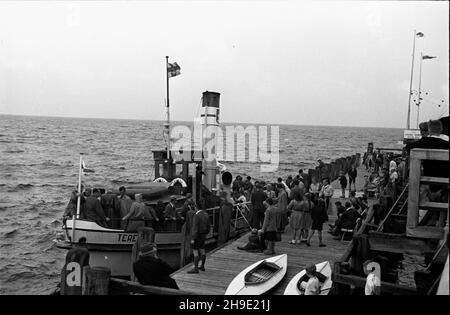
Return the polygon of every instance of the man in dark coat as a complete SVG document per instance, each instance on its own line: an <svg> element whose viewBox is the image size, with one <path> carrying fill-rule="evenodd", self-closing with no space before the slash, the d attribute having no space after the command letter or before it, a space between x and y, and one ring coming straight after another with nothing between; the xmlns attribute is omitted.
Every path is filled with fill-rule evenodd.
<svg viewBox="0 0 450 315"><path fill-rule="evenodd" d="M110 218L112 220L108 222L108 227L115 229L120 229L121 220L120 211L120 203L118 198L117 195L108 190L105 194L101 195L100 201L102 208L105 212L105 216Z"/></svg>
<svg viewBox="0 0 450 315"><path fill-rule="evenodd" d="M353 229L356 225L357 219L360 218L360 214L350 202L346 202L345 206L347 209L336 222L335 228L333 230L332 234L337 237L334 239L340 239L339 237L342 228L345 229Z"/></svg>
<svg viewBox="0 0 450 315"><path fill-rule="evenodd" d="M164 212L165 223L164 223L166 232L167 231L176 231L177 227L177 220L182 218L178 212L175 206L176 199L176 195L175 197L174 195L170 197L170 201L166 206Z"/></svg>
<svg viewBox="0 0 450 315"><path fill-rule="evenodd" d="M70 199L63 216L64 219L68 219L70 218L77 213L77 205L78 197L79 195L77 190L73 190ZM84 207L85 199L83 195L80 195L80 215L79 219L84 219Z"/></svg>
<svg viewBox="0 0 450 315"><path fill-rule="evenodd" d="M170 277L170 275L174 270L165 262L157 256L157 249L156 244L152 243L145 243L141 245L139 253L139 259L133 263L133 272L137 278L140 284L145 285L150 285L175 289L179 289L178 285L177 285L175 280Z"/></svg>
<svg viewBox="0 0 450 315"><path fill-rule="evenodd" d="M267 197L263 190L262 189L262 188L259 183L256 187L256 191L253 192L251 196L251 202L253 210L252 209L252 214L251 223L253 228L260 229L263 223L264 219L265 206L263 204Z"/></svg>
<svg viewBox="0 0 450 315"><path fill-rule="evenodd" d="M207 235L210 231L211 227L209 217L205 211L201 210L197 210L193 217L193 220L191 232L191 243L194 255L194 268L187 273L199 273L199 270L205 271L206 252L205 251L205 243ZM201 259L201 267L198 266Z"/></svg>
<svg viewBox="0 0 450 315"><path fill-rule="evenodd" d="M86 220L95 222L101 226L106 227L107 227L106 222L110 220L105 215L100 202L98 198L100 195L100 193L98 189L94 188L92 191L92 195L86 197L85 202L84 212L84 216Z"/></svg>

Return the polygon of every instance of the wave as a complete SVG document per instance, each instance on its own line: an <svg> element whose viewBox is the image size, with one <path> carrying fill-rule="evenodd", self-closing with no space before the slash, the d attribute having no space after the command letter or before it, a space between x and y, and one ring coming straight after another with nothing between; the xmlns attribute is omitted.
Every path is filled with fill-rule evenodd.
<svg viewBox="0 0 450 315"><path fill-rule="evenodd" d="M3 236L6 238L10 238L14 236L19 232L19 228L6 232L5 232Z"/></svg>
<svg viewBox="0 0 450 315"><path fill-rule="evenodd" d="M26 151L23 150L7 150L2 152L6 153L22 153Z"/></svg>
<svg viewBox="0 0 450 315"><path fill-rule="evenodd" d="M26 190L30 189L34 187L34 185L30 184L19 184L13 187L10 187L7 192L17 192L22 190Z"/></svg>
<svg viewBox="0 0 450 315"><path fill-rule="evenodd" d="M21 271L23 272L16 273L11 275L6 281L7 282L14 282L20 279L21 280L26 279L30 279L35 277L35 273L28 271Z"/></svg>

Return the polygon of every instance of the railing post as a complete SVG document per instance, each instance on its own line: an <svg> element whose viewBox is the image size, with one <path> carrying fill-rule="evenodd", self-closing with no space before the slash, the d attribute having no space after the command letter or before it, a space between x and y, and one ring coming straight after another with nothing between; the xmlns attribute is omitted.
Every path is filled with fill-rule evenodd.
<svg viewBox="0 0 450 315"><path fill-rule="evenodd" d="M409 188L408 195L408 206L407 223L406 232L407 236L411 236L413 229L418 225L419 209L419 200L421 169L421 160L415 156L413 149L410 156Z"/></svg>

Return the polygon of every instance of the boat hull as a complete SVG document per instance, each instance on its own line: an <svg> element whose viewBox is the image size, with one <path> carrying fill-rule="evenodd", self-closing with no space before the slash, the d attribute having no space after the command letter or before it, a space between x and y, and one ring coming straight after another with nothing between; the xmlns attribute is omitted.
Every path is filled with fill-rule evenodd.
<svg viewBox="0 0 450 315"><path fill-rule="evenodd" d="M245 282L245 275L250 271L263 262L264 260L261 260L249 266L239 273L232 281L229 285L224 295L260 295L268 291L274 287L282 280L286 273L287 267L287 256L288 255L284 254L264 259L268 262L272 262L281 267L281 268L273 277L266 281L260 284L246 285Z"/></svg>

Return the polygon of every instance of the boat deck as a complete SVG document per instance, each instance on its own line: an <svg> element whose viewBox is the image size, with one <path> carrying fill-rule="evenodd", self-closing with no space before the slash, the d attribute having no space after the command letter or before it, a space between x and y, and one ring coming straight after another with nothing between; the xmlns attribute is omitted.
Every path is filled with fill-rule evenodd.
<svg viewBox="0 0 450 315"><path fill-rule="evenodd" d="M193 268L192 263L187 265L173 273L172 276L176 281L181 290L188 291L201 295L209 295L213 294L220 295L224 294L230 282L243 270L250 265L262 259L270 257L261 253L253 253L237 249L238 246L243 246L247 243L249 234L247 233L238 239L227 243L207 254L206 265L205 264L206 271L202 271L198 274L190 274L186 272ZM337 197L332 199L333 213L329 215L329 222L325 223L323 227L323 242L328 246L324 247L318 247L318 238L316 232L311 241L311 247L307 247L305 243L293 245L288 243L292 238L292 234L288 225L286 231L282 236L282 241L277 243L275 247L275 255L288 254L287 270L286 275L280 283L266 294L281 295L292 278L309 264L315 264L325 261L329 261L332 265L344 252L350 242L346 241L334 240L328 232L328 223L333 223L336 219L336 215L333 203L337 200L345 201ZM364 177L367 173L364 167L358 167L357 192L361 191L364 183ZM339 184L334 181L333 185L335 192L334 196L340 196ZM345 195L348 197L348 190Z"/></svg>

